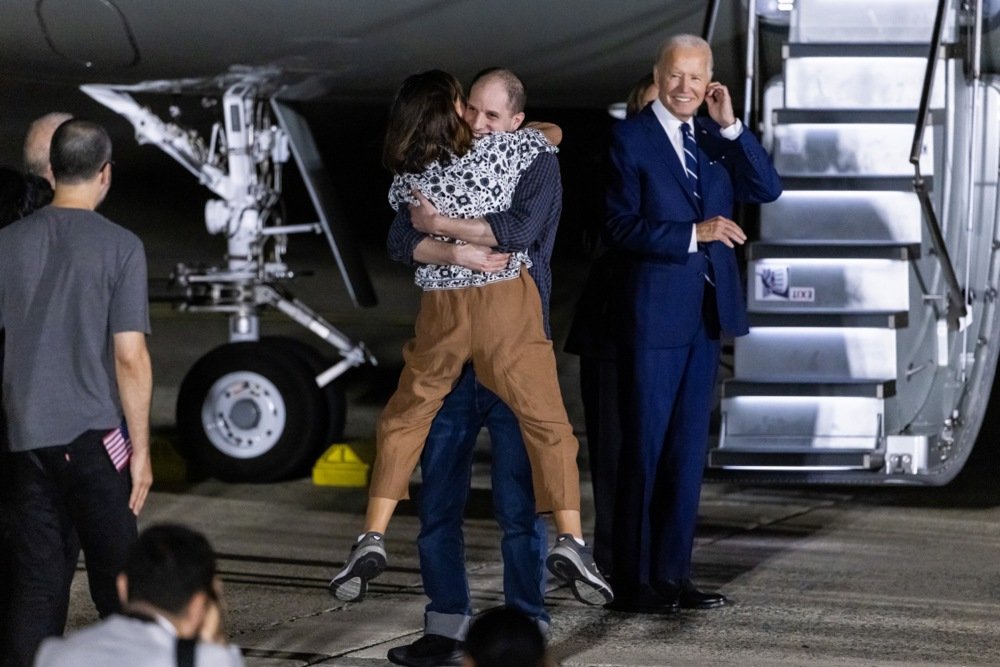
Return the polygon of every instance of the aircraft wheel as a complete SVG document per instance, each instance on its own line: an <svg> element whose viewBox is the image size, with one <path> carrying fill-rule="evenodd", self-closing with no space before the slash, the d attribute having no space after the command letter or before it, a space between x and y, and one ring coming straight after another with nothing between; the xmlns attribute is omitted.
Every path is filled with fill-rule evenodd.
<svg viewBox="0 0 1000 667"><path fill-rule="evenodd" d="M320 390L325 399L327 418L327 433L319 449L323 450L327 446L341 439L345 429L347 406L345 392L339 379L330 383ZM312 346L295 338L275 336L262 338L260 342L288 351L306 362L315 376L330 368L332 363L328 357Z"/></svg>
<svg viewBox="0 0 1000 667"><path fill-rule="evenodd" d="M301 471L318 449L327 431L326 402L321 390L316 386L312 369L303 359L283 347L259 342L242 342L223 345L205 355L191 368L181 384L177 404L177 424L182 445L180 449L205 473L229 481L265 482L286 478Z"/></svg>

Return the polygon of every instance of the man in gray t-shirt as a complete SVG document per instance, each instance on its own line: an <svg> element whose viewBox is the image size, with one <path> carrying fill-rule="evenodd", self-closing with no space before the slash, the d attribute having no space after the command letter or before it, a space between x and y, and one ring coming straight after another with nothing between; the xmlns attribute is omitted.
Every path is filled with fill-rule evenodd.
<svg viewBox="0 0 1000 667"><path fill-rule="evenodd" d="M152 482L149 452L149 413L153 377L145 338L149 331L146 266L142 244L136 236L94 212L106 195L111 183L111 143L104 129L94 123L73 119L61 125L52 138L51 161L56 183L53 204L0 231L0 328L6 329L3 390L13 473L12 538L14 577L9 628L11 653L7 664L29 665L37 645L44 637L62 634L67 614L70 582L64 567L66 550L75 547L71 532L76 529L85 555L91 593L101 617L120 610L114 581L136 536L136 520ZM121 456L119 430L124 422L131 440L131 458Z"/></svg>

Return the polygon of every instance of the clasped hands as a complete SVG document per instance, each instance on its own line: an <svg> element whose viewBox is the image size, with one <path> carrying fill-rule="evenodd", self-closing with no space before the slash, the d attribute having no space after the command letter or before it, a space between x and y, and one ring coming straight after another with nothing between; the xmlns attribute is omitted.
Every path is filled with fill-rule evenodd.
<svg viewBox="0 0 1000 667"><path fill-rule="evenodd" d="M507 269L511 254L497 251L490 247L461 241L452 248L454 259L453 263L475 271L490 273ZM410 203L409 210L411 223L415 230L430 235L448 236L447 231L441 225L443 218L433 203L417 190L412 190L414 203Z"/></svg>

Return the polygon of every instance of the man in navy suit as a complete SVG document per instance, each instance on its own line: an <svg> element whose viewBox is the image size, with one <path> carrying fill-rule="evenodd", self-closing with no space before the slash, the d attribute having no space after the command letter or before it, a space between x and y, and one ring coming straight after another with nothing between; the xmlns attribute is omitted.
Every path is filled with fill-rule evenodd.
<svg viewBox="0 0 1000 667"><path fill-rule="evenodd" d="M616 497L613 560L614 609L640 613L670 613L682 608L706 609L726 604L724 595L700 592L690 580L691 556L722 335L736 336L748 333L745 303L734 247L747 237L732 219L734 202L766 203L779 197L782 186L766 152L735 116L727 87L712 80L712 53L707 41L683 34L662 44L653 73L660 93L642 112L614 127L611 151L611 181L607 197L606 240L622 257L624 270L615 290L622 295L618 302L623 440ZM704 101L710 118L694 117Z"/></svg>

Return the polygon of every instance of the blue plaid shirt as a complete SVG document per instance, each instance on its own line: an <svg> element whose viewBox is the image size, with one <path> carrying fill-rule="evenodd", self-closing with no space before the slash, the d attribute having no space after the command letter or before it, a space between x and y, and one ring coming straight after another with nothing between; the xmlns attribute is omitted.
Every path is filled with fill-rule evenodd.
<svg viewBox="0 0 1000 667"><path fill-rule="evenodd" d="M484 215L498 242L497 249L504 252L526 251L533 262L529 272L537 285L541 299L546 334L551 337L549 321L549 305L552 288L550 262L562 205L562 188L558 162L554 154L544 153L539 155L525 171L515 189L510 210ZM397 213L390 227L387 242L387 250L391 259L413 266L413 250L427 235L414 229L410 221L409 207L402 207Z"/></svg>

